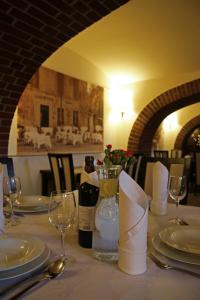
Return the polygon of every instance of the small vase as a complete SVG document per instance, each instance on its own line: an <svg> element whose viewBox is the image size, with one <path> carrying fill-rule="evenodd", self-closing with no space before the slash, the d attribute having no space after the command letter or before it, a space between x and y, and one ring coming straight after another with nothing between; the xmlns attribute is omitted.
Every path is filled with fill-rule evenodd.
<svg viewBox="0 0 200 300"><path fill-rule="evenodd" d="M118 258L118 250L119 228L119 217L118 196L117 198L118 190L118 181L119 175L121 171L121 166L117 165L114 165L110 167L102 166L97 166L96 169L98 175L99 185L99 197L96 208L95 221L95 229L93 233L93 243L94 255L96 259L104 261L116 261Z"/></svg>

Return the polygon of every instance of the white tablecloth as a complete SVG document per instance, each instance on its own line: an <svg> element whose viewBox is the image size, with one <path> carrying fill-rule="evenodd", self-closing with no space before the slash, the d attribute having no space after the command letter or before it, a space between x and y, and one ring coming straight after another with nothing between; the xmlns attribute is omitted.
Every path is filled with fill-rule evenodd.
<svg viewBox="0 0 200 300"><path fill-rule="evenodd" d="M151 259L147 258L147 270L144 274L136 276L127 275L118 269L117 264L97 261L93 258L91 249L84 249L78 246L77 237L77 232L69 232L66 236L66 250L76 258L76 263L60 277L37 287L24 295L22 299L34 300L38 299L59 300L80 300L84 299L91 300L152 300L170 300L174 299L179 300L200 300L200 290L199 279L185 273L173 270L163 270L157 267ZM39 215L27 215L21 219L22 223L15 227L11 228L8 232L32 234L40 238L54 251L59 251L60 247L59 232L49 223L47 214L41 214ZM152 236L167 224L168 218L176 214L176 208L172 203L168 207L168 216L154 216L149 213L149 226L148 237L150 240ZM188 206L179 206L179 216L183 216L191 224L196 224L200 225L200 208ZM0 289L10 282L0 282Z"/></svg>

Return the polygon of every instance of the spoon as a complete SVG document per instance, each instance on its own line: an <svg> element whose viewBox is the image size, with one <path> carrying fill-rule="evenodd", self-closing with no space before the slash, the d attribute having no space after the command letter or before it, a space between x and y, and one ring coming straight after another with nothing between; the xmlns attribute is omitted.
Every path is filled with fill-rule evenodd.
<svg viewBox="0 0 200 300"><path fill-rule="evenodd" d="M20 283L18 283L9 289L8 294L9 292L9 298L2 298L5 299L16 299L21 295L38 284L45 280L49 280L53 279L57 277L63 273L65 268L65 261L61 256L54 261L50 262L48 266L47 266L45 270L42 274L36 275L36 277L23 281ZM0 299L2 295L3 296L5 297L7 293L6 292L2 294L0 292ZM12 292L12 290L14 295L11 295L10 292Z"/></svg>

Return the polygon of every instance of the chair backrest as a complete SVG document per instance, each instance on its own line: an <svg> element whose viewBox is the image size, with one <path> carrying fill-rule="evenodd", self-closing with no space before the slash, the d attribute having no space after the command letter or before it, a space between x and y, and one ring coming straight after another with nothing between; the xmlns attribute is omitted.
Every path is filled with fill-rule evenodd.
<svg viewBox="0 0 200 300"><path fill-rule="evenodd" d="M171 158L182 158L182 150L178 149L171 149Z"/></svg>
<svg viewBox="0 0 200 300"><path fill-rule="evenodd" d="M4 156L0 156L0 163L3 165L5 165L7 171L7 175L10 177L14 176L15 174L14 170L13 159L10 157Z"/></svg>
<svg viewBox="0 0 200 300"><path fill-rule="evenodd" d="M3 231L4 218L3 215L3 167L1 163L0 164L0 235L2 230Z"/></svg>
<svg viewBox="0 0 200 300"><path fill-rule="evenodd" d="M153 153L154 153L154 157L157 158L168 158L169 154L168 155L168 150L154 150Z"/></svg>
<svg viewBox="0 0 200 300"><path fill-rule="evenodd" d="M58 191L58 190L62 190L73 191L75 188L75 181L74 170L72 154L54 153L48 153L48 156L52 174L53 175L54 183L54 189Z"/></svg>
<svg viewBox="0 0 200 300"><path fill-rule="evenodd" d="M182 159L174 158L162 158L142 157L140 162L139 171L138 169L137 183L144 189L148 190L148 186L150 185L150 181L152 181L152 171L151 169L153 165L156 161L160 161L162 164L166 166L169 171L169 175L174 175L180 176L185 175L187 179L187 184L189 184L190 172L191 161L191 157L181 158ZM186 204L186 199L185 199L180 203Z"/></svg>
<svg viewBox="0 0 200 300"><path fill-rule="evenodd" d="M128 173L137 183L138 179L138 173L140 168L140 164L143 156L141 155L142 156L138 156L134 162L134 164L133 164L131 169L130 169Z"/></svg>
<svg viewBox="0 0 200 300"><path fill-rule="evenodd" d="M195 155L196 170L196 186L200 186L200 152L196 152Z"/></svg>
<svg viewBox="0 0 200 300"><path fill-rule="evenodd" d="M126 171L128 175L132 177L132 176L135 172L135 170L137 163L137 159L134 155L132 162L127 166L129 167L126 167L125 171Z"/></svg>

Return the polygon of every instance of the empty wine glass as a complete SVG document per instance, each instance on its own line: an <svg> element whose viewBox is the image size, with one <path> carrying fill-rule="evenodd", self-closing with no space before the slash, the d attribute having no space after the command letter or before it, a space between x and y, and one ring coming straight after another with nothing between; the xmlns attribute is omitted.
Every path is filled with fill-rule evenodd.
<svg viewBox="0 0 200 300"><path fill-rule="evenodd" d="M179 202L185 198L187 191L187 186L186 177L184 176L170 176L169 180L169 184L168 188L170 197L175 201L177 209L179 206ZM177 217L170 219L169 221L174 223L177 224L185 225L187 224L185 221L181 219L177 216Z"/></svg>
<svg viewBox="0 0 200 300"><path fill-rule="evenodd" d="M19 177L15 176L12 177L7 176L3 177L3 190L4 200L5 206L9 207L9 210L8 208L5 215L8 217L5 220L5 225L9 227L10 226L14 226L20 223L20 222L19 218L14 215L13 208L14 205L19 203L20 202L21 190L21 182Z"/></svg>
<svg viewBox="0 0 200 300"><path fill-rule="evenodd" d="M68 229L73 225L76 211L76 204L74 194L73 192L61 191L53 191L50 196L49 207L49 209L48 214L50 223L57 228L61 235L61 251L62 251L61 255L63 259L64 259L68 266L72 264L75 260L73 256L69 255L66 254L65 249L65 234L67 230Z"/></svg>

